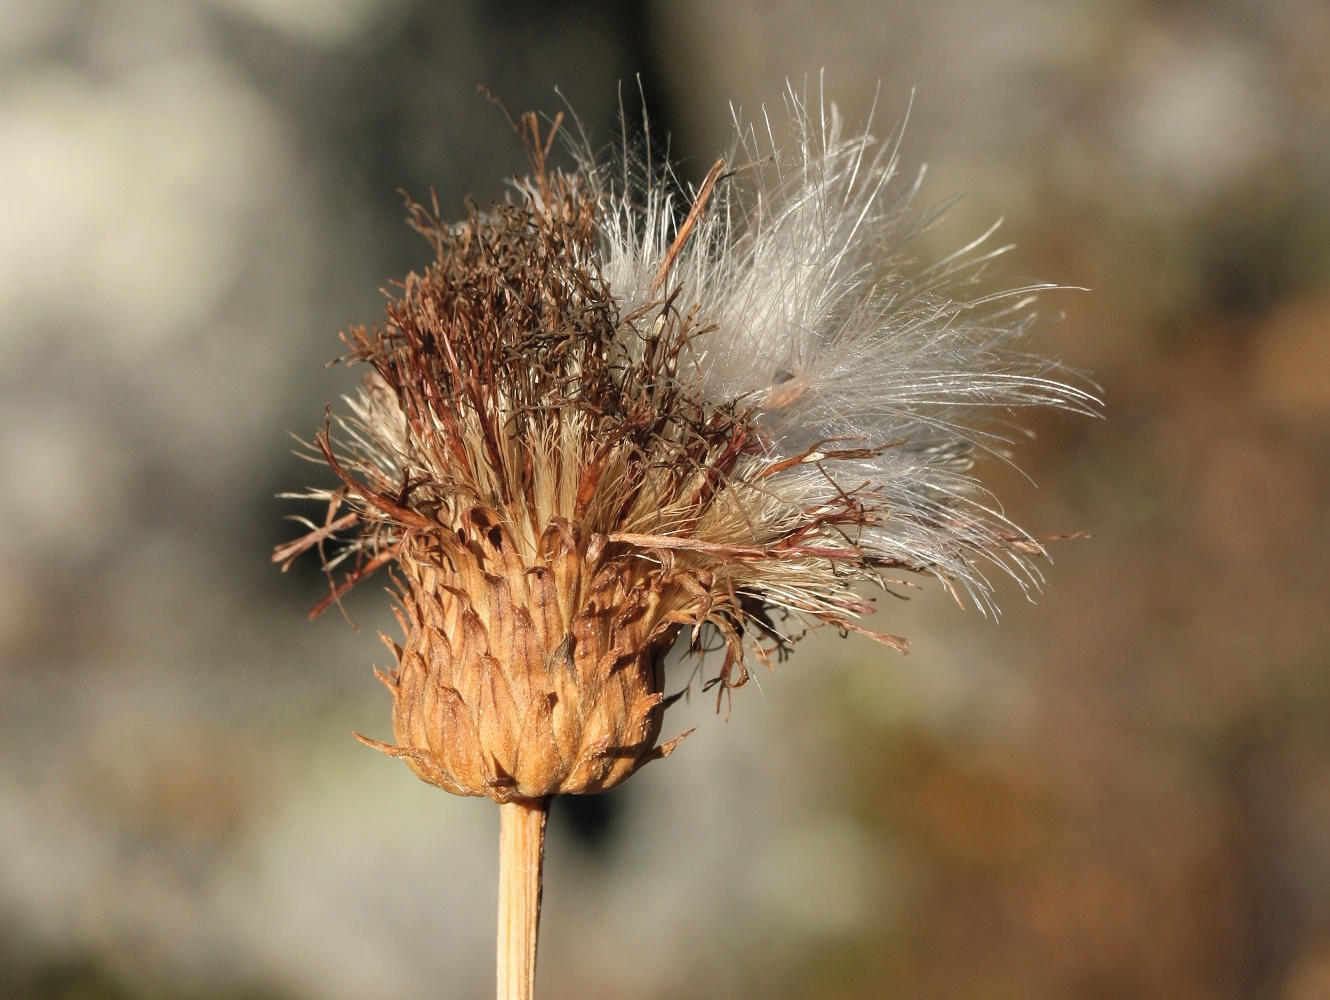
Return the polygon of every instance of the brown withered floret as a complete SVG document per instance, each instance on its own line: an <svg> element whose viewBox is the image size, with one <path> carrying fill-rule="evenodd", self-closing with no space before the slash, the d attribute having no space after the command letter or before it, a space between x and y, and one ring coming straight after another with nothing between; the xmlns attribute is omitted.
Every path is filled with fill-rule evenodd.
<svg viewBox="0 0 1330 1000"><path fill-rule="evenodd" d="M389 304L384 327L350 331L351 360L371 364L362 410L337 445L326 428L314 443L345 486L334 495L327 526L279 552L286 559L341 530L353 532L340 559L353 565L330 600L381 565L395 562L405 643L396 646L397 669L381 675L393 695L396 747L373 744L407 760L420 777L453 792L504 800L608 789L677 743L658 744L664 703L662 660L683 625L715 624L733 647L721 672L727 684L741 683L743 624L766 616L716 579L714 553L636 545L636 536L681 535L704 514L755 432L741 411L706 406L673 377L690 340L705 331L666 301L622 317L596 268L597 208L572 177L548 171L532 124L533 176L524 199L450 228L424 206L410 204L411 223L432 243L437 259L423 274L410 274Z"/></svg>

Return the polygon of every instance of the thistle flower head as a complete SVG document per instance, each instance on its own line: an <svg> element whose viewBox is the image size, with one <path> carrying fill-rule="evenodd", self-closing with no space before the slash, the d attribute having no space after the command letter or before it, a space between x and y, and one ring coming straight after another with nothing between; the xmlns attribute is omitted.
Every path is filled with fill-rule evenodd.
<svg viewBox="0 0 1330 1000"><path fill-rule="evenodd" d="M908 262L915 184L900 184L895 149L863 133L845 137L835 107L816 112L790 97L797 156L781 157L772 133L740 128L736 149L682 200L666 169L599 164L583 143L569 172L547 164L559 118L543 133L533 115L521 120L532 168L509 202L450 226L433 206L410 205L410 221L433 245L434 263L399 286L382 327L349 331L350 359L370 366L361 391L314 443L342 485L302 495L327 502L327 519L276 555L282 561L318 545L330 570L346 570L330 599L377 568L393 566L405 639L385 680L394 696L395 748L422 777L451 791L506 800L607 789L675 744L658 745L665 700L662 660L682 630L698 645L704 629L719 634L725 651L712 681L725 689L743 684L751 658L765 660L817 624L862 632L863 584L887 589L905 573L926 574L990 607L992 567L1035 586L1040 542L1008 523L969 472L973 453L1003 447L1000 416L1012 407L1043 404L1092 411L1093 396L1057 380L1054 366L1011 349L1031 319L1032 287L989 289L982 271L993 255L977 243L929 267ZM903 639L867 632L903 650Z"/></svg>

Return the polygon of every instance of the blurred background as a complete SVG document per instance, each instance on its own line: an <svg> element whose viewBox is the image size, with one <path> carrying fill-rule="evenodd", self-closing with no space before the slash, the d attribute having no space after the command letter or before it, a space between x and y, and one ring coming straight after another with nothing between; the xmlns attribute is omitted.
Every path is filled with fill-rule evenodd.
<svg viewBox="0 0 1330 1000"><path fill-rule="evenodd" d="M820 70L851 125L888 133L911 106L904 162L930 165L922 203L964 195L928 238L930 253L952 250L1003 216L1010 272L1091 289L1045 296L1033 346L1095 376L1106 394L1108 421L1036 413L1021 469L983 469L1017 522L1038 532L1091 531L1093 540L1058 543L1037 604L1006 587L1000 623L955 607L935 586L882 610L877 626L913 639L908 659L856 639L818 638L736 697L728 724L703 694L669 713L667 731L700 725L674 756L606 797L555 804L539 977L544 998L1324 999L1330 997L1330 14L1323 0L727 0L566 0L0 0L0 835L0 999L332 1000L491 996L497 810L430 789L349 735L388 736L387 697L370 673L389 608L377 584L360 587L343 616L304 620L323 588L313 559L282 576L268 563L272 546L295 535L275 494L318 476L289 453L349 384L336 333L380 314L379 286L427 262L426 245L405 228L399 190L438 191L447 216L499 197L524 154L480 82L517 110L574 108L597 139L612 141L621 83L631 107L641 86L655 126L694 181L729 144L731 101L751 115Z"/></svg>

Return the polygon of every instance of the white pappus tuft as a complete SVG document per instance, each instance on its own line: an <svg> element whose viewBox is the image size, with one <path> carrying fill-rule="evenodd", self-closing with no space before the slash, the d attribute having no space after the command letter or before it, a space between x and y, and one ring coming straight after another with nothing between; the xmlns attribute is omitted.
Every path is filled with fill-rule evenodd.
<svg viewBox="0 0 1330 1000"><path fill-rule="evenodd" d="M858 570L897 568L932 574L985 610L997 611L985 565L999 567L1028 591L1042 581L1032 559L1043 554L1041 542L1006 520L996 499L969 473L976 450L1006 458L1011 408L1048 405L1094 415L1099 404L1093 392L1061 380L1068 374L1057 364L1021 352L1014 347L1033 320L1035 296L1056 286L1033 284L994 289L985 266L1012 248L987 246L997 227L938 262L922 266L910 256L913 242L937 216L920 214L913 205L924 173L900 177L898 128L886 143L865 131L847 136L836 105L810 105L791 88L785 100L796 153L787 158L766 113L760 130L735 116L737 142L692 195L692 207L682 222L669 167L626 168L630 156L607 167L581 157L600 204L601 270L624 316L647 312L664 294L681 314L697 309L698 334L678 375L714 404L750 406L762 433L760 450L742 462L730 479L751 491L744 505L754 537L778 536L808 511L854 499L866 516L851 529L824 529L823 545L856 547L868 557ZM770 601L783 589L774 577L761 588ZM807 610L806 595L784 602L794 610Z"/></svg>

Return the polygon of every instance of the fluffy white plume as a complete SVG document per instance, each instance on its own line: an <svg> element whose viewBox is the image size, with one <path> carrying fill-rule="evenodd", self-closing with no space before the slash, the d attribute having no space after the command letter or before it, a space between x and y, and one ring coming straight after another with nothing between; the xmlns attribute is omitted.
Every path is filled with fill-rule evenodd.
<svg viewBox="0 0 1330 1000"><path fill-rule="evenodd" d="M846 136L836 105L811 106L791 89L786 100L795 153L787 157L768 116L760 131L736 118L736 148L692 195L693 209L682 223L669 168L585 164L601 204L602 271L624 316L668 296L681 314L698 307L701 325L713 328L692 342L691 366L679 372L717 406L733 401L757 407L765 452L752 461L768 469L773 459L802 459L761 480L762 500L744 503L771 527L851 493L873 517L850 537L826 537L825 544L858 546L874 563L933 574L970 595L982 609L993 607L984 565L997 565L1027 588L1040 582L1030 557L1043 553L1039 542L1007 521L996 502L968 472L976 448L1005 456L1008 409L1043 404L1093 413L1099 404L1091 392L1061 381L1059 367L1012 348L1034 318L1034 296L1051 285L993 288L984 267L1009 248L987 246L996 227L950 256L926 267L911 259L911 244L931 220L913 207L923 173L902 179L898 162L899 129L883 144L866 131ZM757 537L781 532L754 527ZM769 599L776 578L762 585Z"/></svg>

